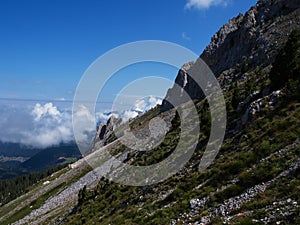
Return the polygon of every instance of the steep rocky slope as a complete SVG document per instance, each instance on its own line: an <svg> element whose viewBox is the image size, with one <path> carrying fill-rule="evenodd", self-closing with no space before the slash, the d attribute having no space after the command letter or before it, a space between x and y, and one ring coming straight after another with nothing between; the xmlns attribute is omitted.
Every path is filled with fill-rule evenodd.
<svg viewBox="0 0 300 225"><path fill-rule="evenodd" d="M300 189L300 128L299 77L283 80L279 90L275 89L271 68L278 63L278 55L290 55L288 51L278 51L290 42L298 48L292 57L298 64L294 67L299 69L300 33L291 31L300 29L300 19L299 0L261 0L245 14L232 19L217 32L201 57L212 69L219 81L223 90L227 108L227 126L224 143L217 157L211 166L202 172L197 170L209 137L211 120L207 103L198 87L188 75L194 63L187 63L179 72L175 82L186 90L194 100L195 105L200 117L201 130L197 147L190 161L177 173L166 180L157 184L140 187L120 185L101 177L101 174L117 175L119 165L113 165L117 170L111 172L111 162L104 163L95 173L83 159L73 164L69 168L54 174L35 186L25 195L0 208L0 223L33 224L194 224L300 224ZM179 135L183 123L173 108L168 105L167 101L178 96L177 88L169 89L166 99L161 107L157 107L129 122L131 129L137 136L146 137L149 133L149 124L152 119L165 119L168 129L162 143L149 151L138 151L124 146L111 131L112 120L99 128L94 149L87 157L91 159L101 158L105 160L108 152L129 164L141 166L154 164L163 160L173 152L180 139ZM147 149L151 149L151 140L142 144ZM127 133L121 125L118 132L122 134ZM185 107L191 107L188 102Z"/></svg>
<svg viewBox="0 0 300 225"><path fill-rule="evenodd" d="M246 72L256 67L265 68L274 61L278 50L286 41L291 31L300 27L298 7L300 7L300 2L296 0L275 0L265 1L261 0L248 11L244 15L240 14L236 17L232 19L226 24L212 37L211 42L205 49L200 58L208 65L220 82L223 88L232 84L233 78L242 75L242 79L246 79L247 74ZM194 63L191 62L184 65L176 78L175 83L184 88L193 99L203 99L203 94L197 86L186 73ZM175 90L170 89L165 100L178 96ZM163 108L164 111L164 104L169 105L164 101ZM170 108L166 105L166 109Z"/></svg>
<svg viewBox="0 0 300 225"><path fill-rule="evenodd" d="M211 42L206 48L201 57L211 68L218 77L223 72L245 62L251 65L270 64L274 59L274 51L286 41L286 36L299 25L299 21L297 21L297 13L293 14L294 11L299 8L300 4L297 0L267 0L263 1L260 1L254 6L244 15L240 14L235 18L231 20L218 31L212 38ZM285 16L292 13L289 17Z"/></svg>

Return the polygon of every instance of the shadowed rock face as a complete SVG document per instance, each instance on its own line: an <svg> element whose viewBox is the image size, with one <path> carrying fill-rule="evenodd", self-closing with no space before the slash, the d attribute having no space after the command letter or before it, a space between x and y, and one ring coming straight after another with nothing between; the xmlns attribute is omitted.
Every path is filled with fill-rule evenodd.
<svg viewBox="0 0 300 225"><path fill-rule="evenodd" d="M98 128L96 137L99 137L100 140L103 140L104 138L107 127L108 126L104 123L101 123Z"/></svg>
<svg viewBox="0 0 300 225"><path fill-rule="evenodd" d="M270 51L277 48L282 45L282 41L279 37L288 35L293 29L294 23L289 23L284 25L284 29L280 29L279 24L285 22L279 20L282 15L288 14L300 7L300 2L297 0L260 0L257 4L250 9L245 15L240 14L236 17L232 19L225 25L212 37L211 42L206 48L200 57L203 59L212 70L217 77L224 71L246 61L249 64L258 64L262 61L269 63L275 59ZM269 27L263 28L264 25L270 23ZM274 28L276 24L278 28Z"/></svg>
<svg viewBox="0 0 300 225"><path fill-rule="evenodd" d="M299 28L300 23L295 20L288 21L282 17L293 12L300 8L300 0L260 0L257 4L250 9L245 15L240 14L236 17L232 19L226 24L212 37L211 42L202 53L200 57L210 68L217 78L223 75L221 79L226 79L227 74L231 74L234 71L243 71L243 66L247 69L253 68L263 63L267 65L271 64L275 58L274 50L278 50L286 40L285 39L293 29ZM183 103L184 100L180 99L182 89L187 92L191 99L203 99L204 97L202 90L190 77L187 72L195 63L191 62L184 65L179 71L175 81L176 85L169 89L161 107L162 112L174 107L169 102L177 103ZM295 16L299 15L296 11Z"/></svg>
<svg viewBox="0 0 300 225"><path fill-rule="evenodd" d="M161 110L162 112L170 109L173 108L173 104L175 105L179 105L185 102L185 100L182 96L182 92L184 91L189 95L191 99L200 99L204 98L204 95L201 89L193 79L189 76L188 71L192 66L195 62L190 62L186 64L179 70L179 71L175 81L175 84L172 89L169 89L165 98L162 103Z"/></svg>
<svg viewBox="0 0 300 225"><path fill-rule="evenodd" d="M112 115L105 124L105 122L103 122L98 126L96 135L94 141L94 147L99 148L103 146L104 146L105 140L113 133L114 127L120 125L121 123L121 119L116 117Z"/></svg>

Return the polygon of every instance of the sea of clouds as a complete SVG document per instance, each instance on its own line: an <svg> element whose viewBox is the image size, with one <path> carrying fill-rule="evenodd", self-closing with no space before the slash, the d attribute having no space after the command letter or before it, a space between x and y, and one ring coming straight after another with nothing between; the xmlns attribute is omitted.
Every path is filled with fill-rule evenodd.
<svg viewBox="0 0 300 225"><path fill-rule="evenodd" d="M28 101L24 102L20 101L0 101L0 141L6 143L16 143L33 148L45 148L62 144L74 142L74 138L72 120L72 102L46 102ZM95 126L87 126L87 124L93 124L94 121L100 122L105 121L110 117L111 113L110 109L99 110L94 114L90 113L88 109L83 105L75 112L75 116L81 118L77 122L77 127L80 127L79 142L89 142L95 134L96 128ZM125 121L138 115L152 108L158 104L161 104L161 99L150 96L146 98L138 100L135 103L130 109L119 112L113 112L114 116L121 117Z"/></svg>

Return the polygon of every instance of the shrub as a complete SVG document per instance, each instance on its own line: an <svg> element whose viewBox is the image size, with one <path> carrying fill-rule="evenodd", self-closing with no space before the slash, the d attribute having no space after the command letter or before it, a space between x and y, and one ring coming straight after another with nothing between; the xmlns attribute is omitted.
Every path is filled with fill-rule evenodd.
<svg viewBox="0 0 300 225"><path fill-rule="evenodd" d="M299 75L300 67L300 52L299 54L300 46L300 30L296 30L292 31L286 44L279 52L276 58L270 73L270 79L272 82L273 89L278 89L284 87L286 83L287 83L289 79L298 80L300 79Z"/></svg>
<svg viewBox="0 0 300 225"><path fill-rule="evenodd" d="M253 223L251 218L246 218L248 217L240 219L238 224L241 225L251 225L255 224Z"/></svg>

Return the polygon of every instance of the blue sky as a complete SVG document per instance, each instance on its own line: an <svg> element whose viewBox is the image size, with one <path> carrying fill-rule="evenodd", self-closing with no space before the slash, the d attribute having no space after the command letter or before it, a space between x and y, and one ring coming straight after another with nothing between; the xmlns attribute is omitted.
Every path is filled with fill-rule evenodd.
<svg viewBox="0 0 300 225"><path fill-rule="evenodd" d="M0 98L17 99L31 99L48 100L63 99L72 100L74 91L83 73L94 60L109 50L125 43L142 40L160 40L173 42L188 48L200 55L214 33L225 23L240 12L243 13L256 3L256 0L242 1L238 0L136 0L43 0L1 0L0 5L0 27L1 31L0 40ZM108 89L102 100L107 101L112 100L117 89L121 87L128 78L137 78L142 75L140 71L149 69L147 64L144 68L137 69L135 75L133 70L128 70L128 74L124 74L114 81L115 89ZM174 80L176 73L174 68L158 68L158 73L163 72L167 78Z"/></svg>

